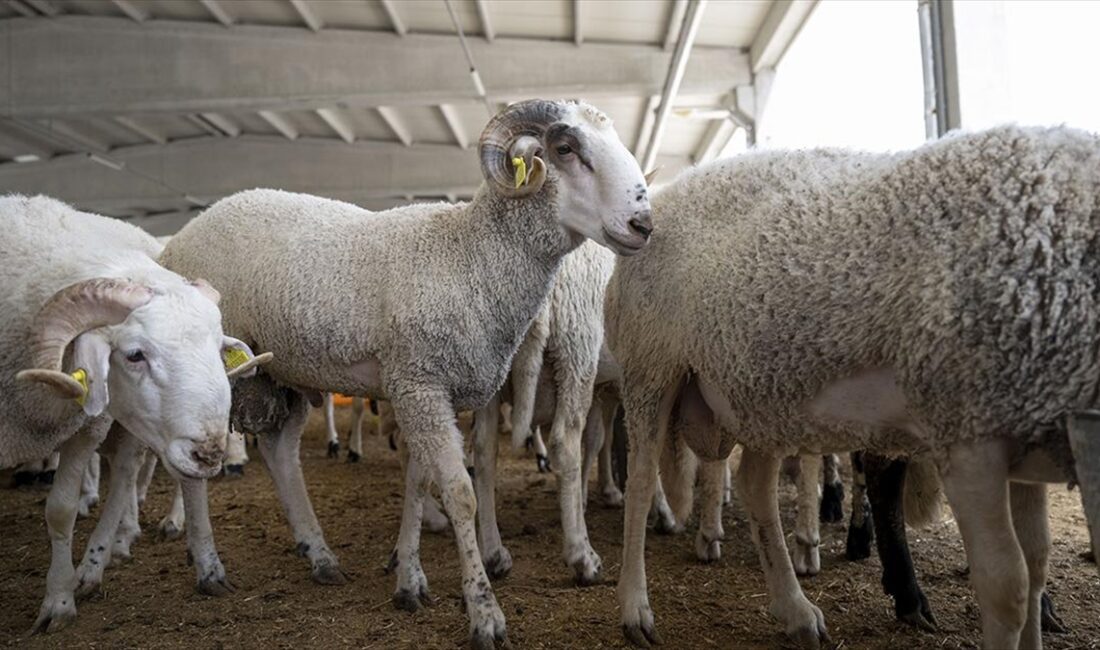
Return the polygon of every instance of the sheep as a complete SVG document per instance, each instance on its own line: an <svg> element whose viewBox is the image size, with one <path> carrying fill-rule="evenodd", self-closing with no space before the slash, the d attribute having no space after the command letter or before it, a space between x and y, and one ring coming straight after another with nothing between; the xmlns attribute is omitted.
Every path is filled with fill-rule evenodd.
<svg viewBox="0 0 1100 650"><path fill-rule="evenodd" d="M360 397L352 397L353 424L352 430L349 434L347 461L353 463L358 462L362 455L362 428L364 413L364 399ZM327 453L329 458L337 458L340 450L339 438L336 430L333 397L332 393L325 393L323 407L325 415L327 438ZM376 404L372 401L370 405L371 414L378 415Z"/></svg>
<svg viewBox="0 0 1100 650"><path fill-rule="evenodd" d="M644 580L644 511L652 494L659 447L669 427L685 427L693 449L723 458L736 441L745 446L738 481L768 585L772 612L788 633L814 648L827 636L823 615L801 592L787 557L775 500L778 457L793 451L816 453L866 448L893 453L927 449L934 457L963 534L987 647L1040 646L1039 611L1049 545L1044 492L1027 483L1009 483L1010 478L1060 479L1055 461L1077 470L1094 539L1100 535L1100 480L1094 467L1100 450L1088 449L1098 423L1091 413L1100 370L1094 351L1100 334L1097 312L1100 260L1093 247L1098 224L1100 141L1077 130L1006 127L948 138L904 154L879 154L821 151L755 153L688 171L654 200L659 227L645 255L619 261L608 289L607 336L624 372L623 396L633 457L626 499L623 572L617 589L626 637L641 645L657 639Z"/></svg>
<svg viewBox="0 0 1100 650"><path fill-rule="evenodd" d="M220 469L231 393L222 356L231 352L246 361L233 372L250 372L257 362L247 345L222 333L216 293L203 281L190 282L155 263L161 245L139 229L117 220L81 212L51 198L13 195L0 198L0 210L5 226L0 232L0 284L4 289L5 308L0 311L0 416L0 468L61 452L59 464L46 504L46 519L53 551L46 592L33 629L54 632L76 617L75 592L79 577L72 567L72 534L82 480L92 454L114 421L125 427L158 453L181 476L199 480Z"/></svg>
<svg viewBox="0 0 1100 650"><path fill-rule="evenodd" d="M375 213L337 201L271 190L245 191L219 201L171 238L160 261L181 273L202 272L222 294L225 328L277 354L263 376L273 378L272 406L286 409L281 422L260 440L301 551L310 558L315 580L342 582L338 561L326 544L309 502L298 461L298 445L309 399L320 406L323 391L389 399L411 456L406 481L405 509L419 520L426 478L438 485L454 531L463 570L463 589L473 642L487 647L506 636L505 622L480 560L473 522L475 498L454 419L455 410L479 409L496 394L531 320L547 296L562 258L588 237L626 256L643 249L652 228L644 176L605 115L587 104L532 100L514 103L491 119L479 141L479 157L485 181L469 204L416 204ZM417 557L397 557L397 602L427 596L425 580ZM227 252L244 249L251 255L227 265ZM402 539L397 548L416 547Z"/></svg>
<svg viewBox="0 0 1100 650"><path fill-rule="evenodd" d="M941 520L942 488L933 463L925 458L889 457L871 452L854 452L853 465L865 476L868 504L866 516L874 519L874 536L883 571L882 582L885 592L893 598L897 619L922 630L934 631L937 625L929 604L916 578L906 536L906 524L917 529ZM1044 591L1041 598L1041 628L1043 632L1062 633L1067 632L1048 593ZM871 549L859 547L849 536L848 559L862 559L869 556ZM859 507L853 502L853 519Z"/></svg>

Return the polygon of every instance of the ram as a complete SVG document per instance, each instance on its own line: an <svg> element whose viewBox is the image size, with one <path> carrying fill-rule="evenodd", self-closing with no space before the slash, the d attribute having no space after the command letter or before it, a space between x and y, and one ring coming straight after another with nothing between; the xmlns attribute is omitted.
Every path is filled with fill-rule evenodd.
<svg viewBox="0 0 1100 650"><path fill-rule="evenodd" d="M652 227L644 176L604 114L585 104L532 100L513 104L489 121L478 144L481 169L486 180L468 204L415 205L374 213L337 201L270 190L245 191L217 202L172 238L161 259L167 267L185 274L202 274L222 293L225 329L276 355L265 374L275 381L252 392L258 414L281 412L281 417L264 423L261 451L274 477L298 545L311 561L315 580L343 581L337 559L326 544L307 496L297 450L310 399L319 406L324 391L389 400L411 455L405 498L406 515L419 520L426 479L438 485L454 530L463 572L463 590L473 641L488 646L505 637L505 623L478 552L474 523L475 496L464 462L454 412L480 408L497 393L531 321L546 298L563 257L588 238L629 256L643 249ZM398 554L398 601L428 593L419 557ZM402 538L398 550L418 546Z"/></svg>
<svg viewBox="0 0 1100 650"><path fill-rule="evenodd" d="M243 361L233 372L248 373L257 362L247 345L223 334L216 293L202 280L191 282L155 263L161 247L150 235L120 221L78 211L47 197L0 197L0 277L4 306L0 311L0 418L0 468L43 458L59 449L61 459L46 504L46 520L53 550L46 594L34 626L38 630L58 630L76 617L75 592L93 591L110 556L110 543L90 547L77 572L72 566L72 532L79 505L82 479L95 450L114 422L130 431L126 464L136 462L138 439L165 460L173 472L186 479L204 479L220 469L227 431L231 392L222 355ZM224 580L224 568L219 563L199 566L199 580ZM117 506L102 514L113 536L124 508ZM136 476L137 469L120 473Z"/></svg>

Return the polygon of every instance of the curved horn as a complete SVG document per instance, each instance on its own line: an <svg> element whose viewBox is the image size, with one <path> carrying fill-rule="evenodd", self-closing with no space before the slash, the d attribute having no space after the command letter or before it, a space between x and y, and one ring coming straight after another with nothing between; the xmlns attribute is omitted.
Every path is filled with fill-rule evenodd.
<svg viewBox="0 0 1100 650"><path fill-rule="evenodd" d="M67 397L78 397L84 394L84 387L76 380L61 371L65 349L77 337L88 330L123 322L133 310L149 302L154 294L149 288L124 279L112 278L94 278L67 287L57 292L42 306L34 320L32 347L33 368L17 373L17 379L46 383Z"/></svg>
<svg viewBox="0 0 1100 650"><path fill-rule="evenodd" d="M250 370L259 366L264 365L273 360L274 356L272 352L265 352L255 356L239 366L232 369L227 372L227 378L232 379L244 374Z"/></svg>
<svg viewBox="0 0 1100 650"><path fill-rule="evenodd" d="M542 139L548 127L561 119L565 111L563 104L545 100L527 100L510 106L493 117L486 126L479 140L479 155L482 173L498 192L506 196L516 198L534 194L540 189L546 174L545 163L537 155L543 144ZM530 169L525 182L516 187L516 171L511 160L522 156Z"/></svg>

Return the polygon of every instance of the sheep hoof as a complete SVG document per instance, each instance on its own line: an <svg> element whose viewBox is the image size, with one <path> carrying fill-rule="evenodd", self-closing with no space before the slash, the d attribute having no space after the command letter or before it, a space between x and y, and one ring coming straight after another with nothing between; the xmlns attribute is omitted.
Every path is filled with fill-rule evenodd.
<svg viewBox="0 0 1100 650"><path fill-rule="evenodd" d="M1069 631L1065 624L1057 613L1054 606L1053 602L1048 593L1044 591L1041 598L1041 629L1043 632L1057 634L1065 634Z"/></svg>
<svg viewBox="0 0 1100 650"><path fill-rule="evenodd" d="M821 522L830 523L835 523L840 522L843 518L843 507L844 491L843 484L839 482L834 484L825 484L823 489L819 512L819 517Z"/></svg>
<svg viewBox="0 0 1100 650"><path fill-rule="evenodd" d="M796 537L794 545L790 548L792 563L797 576L814 576L818 574L820 570L820 558L819 543L806 542Z"/></svg>
<svg viewBox="0 0 1100 650"><path fill-rule="evenodd" d="M85 571L80 570L74 596L79 600L89 599L94 596L102 595L102 574L96 576L88 575L84 575Z"/></svg>
<svg viewBox="0 0 1100 650"><path fill-rule="evenodd" d="M182 532L181 528L173 521L167 517L159 523L158 532L159 537L163 540L173 540L177 539L181 536Z"/></svg>
<svg viewBox="0 0 1100 650"><path fill-rule="evenodd" d="M77 613L74 594L67 593L52 597L47 596L42 605L32 629L32 633L53 633L61 630L68 626L76 619Z"/></svg>
<svg viewBox="0 0 1100 650"><path fill-rule="evenodd" d="M589 550L571 564L574 574L574 585L580 587L588 587L602 583L602 563L599 557L594 551Z"/></svg>
<svg viewBox="0 0 1100 650"><path fill-rule="evenodd" d="M683 529L670 515L662 513L658 513L654 526L654 533L661 535L671 535L680 533Z"/></svg>
<svg viewBox="0 0 1100 650"><path fill-rule="evenodd" d="M211 577L201 580L197 584L197 591L203 595L213 597L222 597L230 594L236 591L236 588L224 575L216 577Z"/></svg>
<svg viewBox="0 0 1100 650"><path fill-rule="evenodd" d="M539 473L547 473L551 472L551 467L548 459L546 455L541 454L537 454L536 458L538 470Z"/></svg>
<svg viewBox="0 0 1100 650"><path fill-rule="evenodd" d="M871 545L874 539L874 531L870 519L865 517L863 524L858 526L854 525L849 526L846 544L846 558L850 561L859 561L869 558L871 554Z"/></svg>
<svg viewBox="0 0 1100 650"><path fill-rule="evenodd" d="M621 508L623 505L623 494L617 487L613 486L602 491L600 499L603 506L610 508Z"/></svg>
<svg viewBox="0 0 1100 650"><path fill-rule="evenodd" d="M327 457L333 459L338 458L339 454L340 446L338 442L334 441L330 441L328 444L327 453Z"/></svg>
<svg viewBox="0 0 1100 650"><path fill-rule="evenodd" d="M925 632L937 632L937 623L925 596L918 588L916 594L906 598L896 598L895 606L896 616L898 620Z"/></svg>
<svg viewBox="0 0 1100 650"><path fill-rule="evenodd" d="M481 606L471 613L471 647L477 650L493 650L497 648L512 648L507 636L506 623L503 615L489 591L490 607Z"/></svg>
<svg viewBox="0 0 1100 650"><path fill-rule="evenodd" d="M622 625L623 633L628 642L635 646L643 648L649 648L653 645L663 645L663 640L652 624L648 626L642 624L638 625Z"/></svg>
<svg viewBox="0 0 1100 650"><path fill-rule="evenodd" d="M505 578L510 572L513 562L509 551L504 547L500 547L493 555L483 560L486 572L491 581L496 581Z"/></svg>
<svg viewBox="0 0 1100 650"><path fill-rule="evenodd" d="M357 463L361 460L361 454L353 450L349 449L347 455L347 463Z"/></svg>
<svg viewBox="0 0 1100 650"><path fill-rule="evenodd" d="M721 558L721 536L711 538L700 529L696 536L695 545L696 554L699 560L704 563L709 563L717 561Z"/></svg>
<svg viewBox="0 0 1100 650"><path fill-rule="evenodd" d="M819 650L823 644L827 646L831 641L823 622L819 621L816 625L805 627L800 629L792 635L798 646L810 650Z"/></svg>
<svg viewBox="0 0 1100 650"><path fill-rule="evenodd" d="M393 599L393 603L396 609L412 613L418 611L421 606L431 606L431 600L430 593L425 585L421 585L418 589L400 589L394 593Z"/></svg>
<svg viewBox="0 0 1100 650"><path fill-rule="evenodd" d="M314 566L311 573L311 577L314 582L321 585L330 585L334 586L343 585L348 582L348 577L339 566L338 564L325 562Z"/></svg>
<svg viewBox="0 0 1100 650"><path fill-rule="evenodd" d="M244 475L244 468L243 464L226 464L224 467L224 474L226 478L233 479L242 478Z"/></svg>

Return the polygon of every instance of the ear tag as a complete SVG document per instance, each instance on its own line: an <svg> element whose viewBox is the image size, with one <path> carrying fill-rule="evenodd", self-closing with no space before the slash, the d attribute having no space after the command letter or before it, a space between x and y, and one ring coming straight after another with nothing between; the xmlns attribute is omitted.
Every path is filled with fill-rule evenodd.
<svg viewBox="0 0 1100 650"><path fill-rule="evenodd" d="M527 172L525 160L523 157L516 157L512 159L513 166L515 167L515 188L518 189L527 182Z"/></svg>
<svg viewBox="0 0 1100 650"><path fill-rule="evenodd" d="M232 370L248 362L249 358L248 354L239 348L229 348L223 352L223 358L227 369Z"/></svg>
<svg viewBox="0 0 1100 650"><path fill-rule="evenodd" d="M80 384L83 389L83 394L73 399L81 406L85 405L86 398L89 391L89 386L86 372L82 367L77 369L69 375Z"/></svg>

